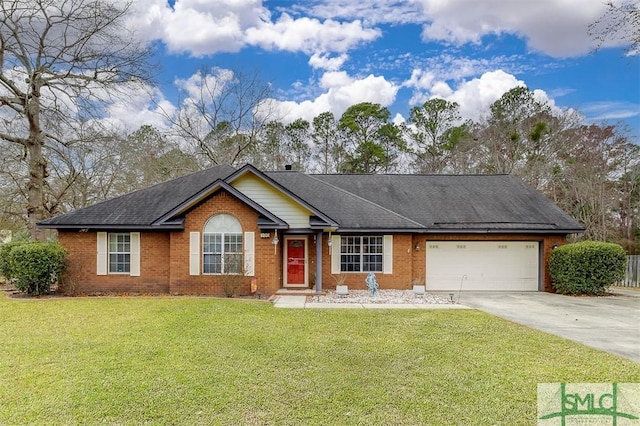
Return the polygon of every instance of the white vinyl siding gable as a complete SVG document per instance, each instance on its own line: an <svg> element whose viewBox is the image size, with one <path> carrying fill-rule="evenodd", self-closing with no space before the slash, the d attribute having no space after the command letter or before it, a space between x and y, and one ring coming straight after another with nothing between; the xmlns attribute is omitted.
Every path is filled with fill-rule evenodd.
<svg viewBox="0 0 640 426"><path fill-rule="evenodd" d="M250 174L239 178L232 183L233 187L263 207L289 224L290 229L305 229L309 228L309 217L313 214L297 202L277 189L255 176Z"/></svg>

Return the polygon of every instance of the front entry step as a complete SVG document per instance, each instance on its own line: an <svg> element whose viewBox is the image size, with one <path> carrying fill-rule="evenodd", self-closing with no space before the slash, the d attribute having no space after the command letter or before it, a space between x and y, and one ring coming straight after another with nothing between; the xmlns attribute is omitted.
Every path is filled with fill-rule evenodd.
<svg viewBox="0 0 640 426"><path fill-rule="evenodd" d="M309 288L301 289L296 289L282 288L276 291L276 295L281 296L281 295L302 296L312 296L317 295L316 290L314 289L307 289ZM324 294L324 290L323 292L320 294Z"/></svg>

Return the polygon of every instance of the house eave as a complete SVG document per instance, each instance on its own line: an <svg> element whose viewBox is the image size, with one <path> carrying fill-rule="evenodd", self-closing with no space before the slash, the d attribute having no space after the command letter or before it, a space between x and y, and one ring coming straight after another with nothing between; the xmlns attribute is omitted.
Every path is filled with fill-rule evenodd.
<svg viewBox="0 0 640 426"><path fill-rule="evenodd" d="M54 224L37 224L37 228L53 229L69 231L73 231L84 232L100 230L115 231L121 230L132 231L180 231L184 230L184 223L169 223L171 224L155 225L116 224L103 224L97 225L85 224L87 225L79 224L62 224L58 225Z"/></svg>
<svg viewBox="0 0 640 426"><path fill-rule="evenodd" d="M502 229L480 228L475 228L457 229L453 228L445 229L439 228L437 229L425 229L420 233L429 234L500 234L504 235L509 234L519 234L542 235L559 235L578 234L584 232L584 229L528 229L524 228Z"/></svg>
<svg viewBox="0 0 640 426"><path fill-rule="evenodd" d="M554 229L550 230L528 229L524 228L520 229L490 229L486 228L464 229L458 229L452 228L448 229L408 228L345 228L341 227L332 232L341 233L375 233L379 234L383 233L388 234L429 234L433 235L442 234L494 234L499 235L518 234L541 235L558 235L579 234L585 231L582 229Z"/></svg>

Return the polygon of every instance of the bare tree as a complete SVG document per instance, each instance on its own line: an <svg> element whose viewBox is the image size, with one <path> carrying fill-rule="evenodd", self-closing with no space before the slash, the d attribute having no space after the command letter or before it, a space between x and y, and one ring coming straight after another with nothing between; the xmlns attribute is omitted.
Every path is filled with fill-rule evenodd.
<svg viewBox="0 0 640 426"><path fill-rule="evenodd" d="M47 157L51 150L70 145L73 141L67 140L65 129L78 121L90 119L100 112L101 103L117 94L117 88L123 85L141 84L148 80L150 49L136 39L135 35L124 23L132 3L101 0L15 0L0 2L0 12L3 18L0 22L0 140L23 147L28 169L25 186L27 226L33 238L44 239L44 231L36 228L36 223L48 216L45 201L48 172Z"/></svg>
<svg viewBox="0 0 640 426"><path fill-rule="evenodd" d="M167 115L167 119L172 123L178 136L184 139L204 161L206 165L229 164L236 164L245 160L257 142L258 136L264 125L272 119L269 109L269 86L261 82L256 75L249 75L217 68L201 70L189 79L178 83L185 96L180 109L175 115Z"/></svg>
<svg viewBox="0 0 640 426"><path fill-rule="evenodd" d="M607 41L624 43L627 47L627 52L632 53L637 53L640 48L640 4L634 0L624 0L622 1L610 1L606 3L607 8L604 14L588 27L588 33L597 43L598 48L603 46Z"/></svg>

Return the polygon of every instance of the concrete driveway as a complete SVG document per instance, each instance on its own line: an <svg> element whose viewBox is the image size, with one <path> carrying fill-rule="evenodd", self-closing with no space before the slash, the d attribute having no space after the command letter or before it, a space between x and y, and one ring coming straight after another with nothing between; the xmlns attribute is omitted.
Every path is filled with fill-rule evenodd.
<svg viewBox="0 0 640 426"><path fill-rule="evenodd" d="M540 292L463 292L460 296L459 303L538 330L562 337L639 362L640 358L640 292L626 291L615 296L601 297L573 297Z"/></svg>

